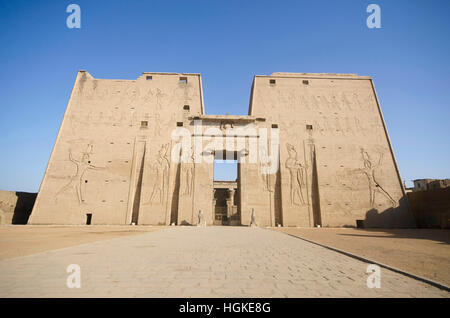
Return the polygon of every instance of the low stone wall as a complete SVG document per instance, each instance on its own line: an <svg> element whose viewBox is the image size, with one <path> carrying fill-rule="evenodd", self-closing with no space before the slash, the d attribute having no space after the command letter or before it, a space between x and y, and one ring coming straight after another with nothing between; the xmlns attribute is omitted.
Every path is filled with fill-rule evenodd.
<svg viewBox="0 0 450 318"><path fill-rule="evenodd" d="M449 228L450 210L450 188L444 188L442 189L435 189L424 191L413 192L407 193L408 198L411 210L416 220L417 226L420 228Z"/></svg>
<svg viewBox="0 0 450 318"><path fill-rule="evenodd" d="M26 224L33 208L34 203L36 199L37 193L18 192L10 191L6 191L0 190L0 224Z"/></svg>

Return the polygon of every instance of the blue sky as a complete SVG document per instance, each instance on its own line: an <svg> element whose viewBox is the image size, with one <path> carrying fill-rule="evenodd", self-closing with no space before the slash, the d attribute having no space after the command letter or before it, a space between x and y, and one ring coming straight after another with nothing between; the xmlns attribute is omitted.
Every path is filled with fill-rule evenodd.
<svg viewBox="0 0 450 318"><path fill-rule="evenodd" d="M0 0L0 150L0 190L38 191L78 69L84 69L99 78L135 79L144 71L202 73L206 113L211 114L247 114L252 75L276 72L311 72L354 73L373 76L402 177L407 181L418 178L450 178L449 88L450 26L450 1L401 0L389 1L363 1L353 0L331 1L235 0L95 1L8 1ZM368 29L366 25L366 8L372 2L381 6L382 29ZM66 24L66 8L71 2L81 6L81 29L67 29Z"/></svg>

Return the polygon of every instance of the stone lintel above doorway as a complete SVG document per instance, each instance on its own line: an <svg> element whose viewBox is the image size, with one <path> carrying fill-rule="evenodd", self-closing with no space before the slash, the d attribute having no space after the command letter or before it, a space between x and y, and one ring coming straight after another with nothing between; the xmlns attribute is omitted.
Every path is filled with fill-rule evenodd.
<svg viewBox="0 0 450 318"><path fill-rule="evenodd" d="M237 189L237 182L235 181L214 181L214 189Z"/></svg>
<svg viewBox="0 0 450 318"><path fill-rule="evenodd" d="M242 115L197 115L195 116L191 116L187 119L192 120L199 120L211 122L216 122L221 123L225 122L230 123L249 123L259 121L265 121L265 118L255 117L256 116Z"/></svg>

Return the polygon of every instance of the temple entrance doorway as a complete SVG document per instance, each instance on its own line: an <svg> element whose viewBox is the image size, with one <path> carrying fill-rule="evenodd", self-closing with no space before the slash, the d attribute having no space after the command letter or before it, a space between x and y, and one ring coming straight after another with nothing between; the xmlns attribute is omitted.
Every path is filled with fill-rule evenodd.
<svg viewBox="0 0 450 318"><path fill-rule="evenodd" d="M239 164L236 159L236 154L228 154L228 157L225 157L225 153L222 157L216 153L214 163L214 174L213 189L214 193L213 198L213 225L241 225L240 214L240 209ZM223 160L222 158L234 158L233 160Z"/></svg>

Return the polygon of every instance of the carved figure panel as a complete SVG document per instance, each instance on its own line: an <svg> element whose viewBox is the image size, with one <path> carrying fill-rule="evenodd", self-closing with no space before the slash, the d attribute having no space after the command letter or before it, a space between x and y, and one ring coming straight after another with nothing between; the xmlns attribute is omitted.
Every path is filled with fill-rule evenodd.
<svg viewBox="0 0 450 318"><path fill-rule="evenodd" d="M181 176L181 195L183 196L187 196L191 197L193 193L194 177L195 177L194 173L194 153L192 149L191 154L191 155L188 160L190 160L186 163L182 163Z"/></svg>
<svg viewBox="0 0 450 318"><path fill-rule="evenodd" d="M168 195L169 177L170 162L168 158L169 147L169 143L162 145L157 154L156 159L151 166L151 171L153 175L153 181L151 189L151 193L148 201L144 204L164 204L167 200Z"/></svg>
<svg viewBox="0 0 450 318"><path fill-rule="evenodd" d="M70 181L58 191L55 196L55 203L57 203L59 196L64 193L68 192L72 192L74 196L76 196L78 203L80 204L84 203L84 191L82 186L83 182L83 177L85 173L89 170L98 170L105 169L102 167L98 167L91 164L89 159L93 151L93 146L90 142L86 147L86 149L81 155L81 159L79 160L75 159L72 153L72 149L69 149L69 159L72 163L76 165L76 171L74 175L70 177Z"/></svg>
<svg viewBox="0 0 450 318"><path fill-rule="evenodd" d="M360 150L363 163L364 167L358 171L362 172L366 177L368 182L369 194L369 202L371 207L374 208L376 205L376 194L378 193L385 197L389 201L393 207L397 207L396 201L392 197L382 186L378 181L376 176L376 172L382 163L383 155L381 152L379 155L378 163L374 163L372 159L368 153L362 148Z"/></svg>
<svg viewBox="0 0 450 318"><path fill-rule="evenodd" d="M285 163L285 167L289 170L290 188L290 202L291 206L298 205L305 205L306 203L304 192L305 190L305 185L306 169L305 165L302 165L298 158L297 152L294 146L288 143L286 145L288 153L288 158Z"/></svg>

